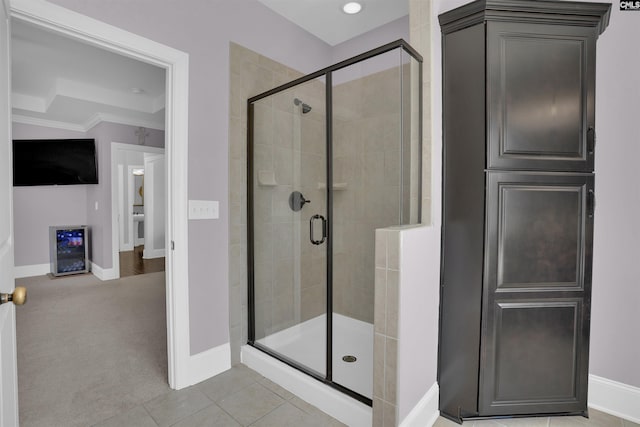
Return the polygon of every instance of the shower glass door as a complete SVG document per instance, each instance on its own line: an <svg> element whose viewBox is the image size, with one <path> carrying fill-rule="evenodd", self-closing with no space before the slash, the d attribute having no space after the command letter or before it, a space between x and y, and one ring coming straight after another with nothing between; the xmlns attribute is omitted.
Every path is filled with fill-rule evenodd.
<svg viewBox="0 0 640 427"><path fill-rule="evenodd" d="M333 175L332 208L333 240L332 297L333 301L332 360L333 382L369 398L373 396L374 348L374 329L383 335L397 339L395 328L380 309L389 301L388 307L397 307L398 272L375 269L375 234L378 229L418 222L418 197L416 184L411 182L411 175L417 182L419 159L418 121L411 118L411 94L419 93L417 89L418 62L401 49L396 49L332 72L332 169ZM384 279L376 286L376 274L384 274ZM384 345L378 353L384 353Z"/></svg>
<svg viewBox="0 0 640 427"><path fill-rule="evenodd" d="M251 136L248 151L249 178L253 181L248 187L249 208L248 227L250 270L254 285L252 303L253 307L249 307L255 345L320 378L326 377L327 309L327 241L328 237L327 210L327 158L325 96L326 88L323 78L318 78L272 94L249 104L249 132Z"/></svg>

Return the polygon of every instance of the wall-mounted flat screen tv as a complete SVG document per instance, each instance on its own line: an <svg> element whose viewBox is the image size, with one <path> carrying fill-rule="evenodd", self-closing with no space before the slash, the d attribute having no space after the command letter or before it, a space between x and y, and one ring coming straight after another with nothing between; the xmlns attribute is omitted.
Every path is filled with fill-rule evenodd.
<svg viewBox="0 0 640 427"><path fill-rule="evenodd" d="M13 140L13 180L14 186L66 185L89 184L98 184L98 176L95 139L26 139L24 140Z"/></svg>

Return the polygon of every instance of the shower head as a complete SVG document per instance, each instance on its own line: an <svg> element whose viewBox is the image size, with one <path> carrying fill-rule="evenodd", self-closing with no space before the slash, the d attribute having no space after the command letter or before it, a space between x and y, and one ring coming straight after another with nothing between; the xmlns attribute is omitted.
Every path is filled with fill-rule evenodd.
<svg viewBox="0 0 640 427"><path fill-rule="evenodd" d="M302 104L302 113L305 114L311 111L312 107L305 103L301 100L299 98L295 98L294 101L294 105L296 105L297 106Z"/></svg>

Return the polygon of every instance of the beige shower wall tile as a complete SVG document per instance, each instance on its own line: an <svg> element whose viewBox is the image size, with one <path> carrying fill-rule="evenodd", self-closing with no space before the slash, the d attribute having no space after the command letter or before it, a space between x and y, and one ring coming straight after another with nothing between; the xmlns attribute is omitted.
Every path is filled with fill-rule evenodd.
<svg viewBox="0 0 640 427"><path fill-rule="evenodd" d="M237 72L247 63L252 63L257 64L259 59L259 54L236 43L230 42L230 62L231 70Z"/></svg>
<svg viewBox="0 0 640 427"><path fill-rule="evenodd" d="M373 371L373 398L385 399L385 381L384 377L385 373L385 344L386 338L380 334L374 334L373 362L374 366Z"/></svg>
<svg viewBox="0 0 640 427"><path fill-rule="evenodd" d="M291 150L293 146L293 114L288 112L282 111L275 109L273 112L273 121L274 145Z"/></svg>
<svg viewBox="0 0 640 427"><path fill-rule="evenodd" d="M398 333L399 302L399 294L400 272L393 270L387 270L387 282L386 305L386 333L388 337L398 338Z"/></svg>
<svg viewBox="0 0 640 427"><path fill-rule="evenodd" d="M326 285L315 285L301 290L301 320L304 321L308 320L325 313L326 311Z"/></svg>
<svg viewBox="0 0 640 427"><path fill-rule="evenodd" d="M400 270L400 255L401 235L399 230L392 229L387 231L387 268L391 270Z"/></svg>
<svg viewBox="0 0 640 427"><path fill-rule="evenodd" d="M274 116L273 109L261 101L254 104L254 140L253 138L254 144L273 145L274 121ZM238 141L246 146L246 129L240 129L242 138ZM236 132L236 127L230 131ZM235 127L235 123L231 124Z"/></svg>
<svg viewBox="0 0 640 427"><path fill-rule="evenodd" d="M374 397L372 405L372 427L384 427L384 403L382 399Z"/></svg>
<svg viewBox="0 0 640 427"><path fill-rule="evenodd" d="M397 361L398 341L395 339L387 337L385 343L385 401L395 403L397 400Z"/></svg>
<svg viewBox="0 0 640 427"><path fill-rule="evenodd" d="M384 400L383 405L383 427L395 427L397 424L397 406L390 403Z"/></svg>
<svg viewBox="0 0 640 427"><path fill-rule="evenodd" d="M381 229L377 229L375 232L375 264L376 268L380 268L387 269L387 230Z"/></svg>

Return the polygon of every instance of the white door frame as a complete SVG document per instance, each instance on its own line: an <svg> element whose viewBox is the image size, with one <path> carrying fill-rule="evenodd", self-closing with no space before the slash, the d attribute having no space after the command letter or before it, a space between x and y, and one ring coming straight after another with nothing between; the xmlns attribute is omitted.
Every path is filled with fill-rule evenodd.
<svg viewBox="0 0 640 427"><path fill-rule="evenodd" d="M5 0L0 0L0 68L0 115L0 185L0 198L2 202L0 209L0 293L10 293L14 291L14 253L12 184L11 141L11 66L11 49L9 11L9 2ZM0 427L17 427L19 422L17 369L16 315L13 303L0 304Z"/></svg>
<svg viewBox="0 0 640 427"><path fill-rule="evenodd" d="M166 158L164 154L144 154L144 161L145 178L144 183L145 205L144 236L145 234L146 242L143 252L143 259L149 259L166 257L166 246L156 247L157 225L162 222L162 217L156 207L160 204L164 204L163 199L156 200L156 188L160 180L157 179L158 167L162 169L161 173L166 175Z"/></svg>
<svg viewBox="0 0 640 427"><path fill-rule="evenodd" d="M41 0L10 0L11 18L24 21L122 55L166 69L166 97L165 136L167 156L167 202L168 206L166 244L169 249L173 245L174 250L167 253L166 268L166 291L168 366L168 381L171 388L181 389L203 379L194 370L189 341L188 262L188 226L187 197L188 109L189 59L188 54L64 8Z"/></svg>

